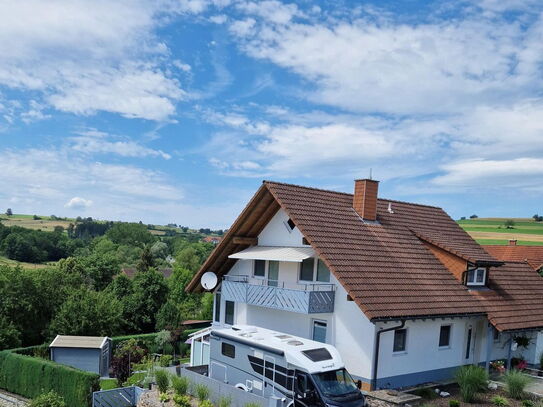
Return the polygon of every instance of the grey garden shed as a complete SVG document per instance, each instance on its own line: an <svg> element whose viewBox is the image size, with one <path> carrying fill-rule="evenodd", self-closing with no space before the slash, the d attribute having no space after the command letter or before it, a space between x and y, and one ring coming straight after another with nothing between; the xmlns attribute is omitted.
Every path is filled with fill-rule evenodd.
<svg viewBox="0 0 543 407"><path fill-rule="evenodd" d="M49 346L50 352L51 360L61 364L67 365L82 370L96 373L103 377L108 377L111 355L111 339L107 337L73 336L58 335Z"/></svg>

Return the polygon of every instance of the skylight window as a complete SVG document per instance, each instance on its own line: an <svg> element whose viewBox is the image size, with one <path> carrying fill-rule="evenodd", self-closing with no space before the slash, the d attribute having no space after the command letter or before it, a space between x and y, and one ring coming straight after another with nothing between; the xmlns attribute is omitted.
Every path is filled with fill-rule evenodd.
<svg viewBox="0 0 543 407"><path fill-rule="evenodd" d="M332 357L328 350L324 348L317 348L319 349L314 349L303 351L301 352L308 358L314 362L319 362L332 359Z"/></svg>

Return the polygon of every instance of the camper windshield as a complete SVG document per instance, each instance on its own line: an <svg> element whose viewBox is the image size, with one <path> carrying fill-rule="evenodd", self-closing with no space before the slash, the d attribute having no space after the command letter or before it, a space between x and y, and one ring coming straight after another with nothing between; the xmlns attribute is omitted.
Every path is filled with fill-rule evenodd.
<svg viewBox="0 0 543 407"><path fill-rule="evenodd" d="M313 377L315 382L323 394L327 397L339 397L358 392L358 388L349 373L344 369L314 374Z"/></svg>

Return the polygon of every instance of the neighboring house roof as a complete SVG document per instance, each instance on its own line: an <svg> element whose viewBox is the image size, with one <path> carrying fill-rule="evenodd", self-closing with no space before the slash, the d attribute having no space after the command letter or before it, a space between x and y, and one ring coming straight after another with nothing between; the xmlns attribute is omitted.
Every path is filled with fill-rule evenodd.
<svg viewBox="0 0 543 407"><path fill-rule="evenodd" d="M513 244L515 245L484 245L483 248L489 253L496 258L505 261L512 261L516 262L521 261L527 262L534 270L540 270L543 266L543 246L531 246L519 245Z"/></svg>
<svg viewBox="0 0 543 407"><path fill-rule="evenodd" d="M487 312L488 305L457 280L448 268L443 265L427 246L427 242L455 254L470 263L499 265L504 264L491 256L440 208L424 205L381 199L377 203L377 223L362 220L353 207L353 195L349 194L266 181L229 230L224 239L210 256L187 287L189 291L202 290L198 280L205 271L213 271L220 277L227 273L234 263L228 256L247 247L235 236L256 237L280 207L285 211L351 297L370 320L394 319L444 315L482 314ZM539 325L543 326L543 314ZM497 270L492 269L491 277Z"/></svg>
<svg viewBox="0 0 543 407"><path fill-rule="evenodd" d="M124 268L120 271L124 274L129 278L132 279L134 278L137 272L138 271L134 268ZM170 268L163 268L156 270L164 276L164 278L169 278L172 274L174 269Z"/></svg>
<svg viewBox="0 0 543 407"><path fill-rule="evenodd" d="M78 348L101 349L107 341L108 337L77 336L58 335L48 347Z"/></svg>

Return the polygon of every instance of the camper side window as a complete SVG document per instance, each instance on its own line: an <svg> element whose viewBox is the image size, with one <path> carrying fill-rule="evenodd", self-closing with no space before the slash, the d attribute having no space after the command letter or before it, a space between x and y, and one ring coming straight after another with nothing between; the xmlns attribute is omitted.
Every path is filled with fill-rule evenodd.
<svg viewBox="0 0 543 407"><path fill-rule="evenodd" d="M223 342L221 346L221 351L222 355L235 359L235 346L230 344L226 343Z"/></svg>

